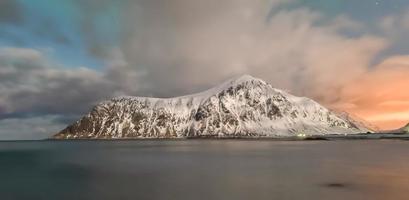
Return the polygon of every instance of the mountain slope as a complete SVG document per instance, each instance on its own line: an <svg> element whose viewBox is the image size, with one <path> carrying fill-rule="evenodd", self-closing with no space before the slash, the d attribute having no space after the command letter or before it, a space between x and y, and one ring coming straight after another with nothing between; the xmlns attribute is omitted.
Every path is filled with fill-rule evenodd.
<svg viewBox="0 0 409 200"><path fill-rule="evenodd" d="M381 129L375 125L361 118L360 117L344 111L332 111L334 112L340 117L343 119L352 123L356 126L361 130L367 130L367 132L380 132Z"/></svg>
<svg viewBox="0 0 409 200"><path fill-rule="evenodd" d="M310 135L333 134L350 134L369 131L367 129L356 125L352 122L344 119L308 98L296 97L285 92L274 88L262 80L247 75L227 81L216 87L201 93L174 98L167 98L163 99L143 97L119 97L99 104L93 108L91 112L53 137L58 139L71 138L174 138L197 137L273 137L292 136L300 134Z"/></svg>

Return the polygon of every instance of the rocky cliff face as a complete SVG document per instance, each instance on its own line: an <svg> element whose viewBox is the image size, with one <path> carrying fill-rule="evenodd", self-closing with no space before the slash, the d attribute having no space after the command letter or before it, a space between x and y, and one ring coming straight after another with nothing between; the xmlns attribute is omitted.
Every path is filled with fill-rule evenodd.
<svg viewBox="0 0 409 200"><path fill-rule="evenodd" d="M54 136L54 138L61 139L86 138L175 138L198 137L277 137L292 136L300 134L311 135L334 134L350 134L370 131L368 129L332 112L310 99L293 96L283 91L274 88L269 84L259 79L246 75L226 82L216 87L202 93L181 97L164 99L143 97L119 97L99 104L93 108L91 112L78 121Z"/></svg>

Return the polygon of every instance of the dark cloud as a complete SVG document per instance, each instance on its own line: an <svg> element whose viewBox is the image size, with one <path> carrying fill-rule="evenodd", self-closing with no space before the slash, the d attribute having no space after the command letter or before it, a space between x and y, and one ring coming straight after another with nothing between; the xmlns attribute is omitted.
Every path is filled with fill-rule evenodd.
<svg viewBox="0 0 409 200"><path fill-rule="evenodd" d="M4 140L19 139L40 139L48 137L78 119L92 108L97 103L115 96L133 93L140 89L137 83L138 75L127 71L122 68L124 64L119 56L116 61L112 60L111 65L105 70L101 72L86 68L64 68L64 67L52 62L45 52L36 49L20 48L0 48L0 139Z"/></svg>
<svg viewBox="0 0 409 200"><path fill-rule="evenodd" d="M89 109L95 103L103 98L107 98L113 95L111 92L119 89L114 87L109 80L104 80L104 74L84 68L72 69L67 69L61 68L51 63L43 53L37 50L30 49L8 48L0 49L0 105L3 109L3 113L35 113L58 114L76 114L81 113Z"/></svg>
<svg viewBox="0 0 409 200"><path fill-rule="evenodd" d="M22 23L23 19L23 16L22 9L20 6L19 2L15 0L1 0L0 3L0 23L14 24L18 24Z"/></svg>
<svg viewBox="0 0 409 200"><path fill-rule="evenodd" d="M14 117L15 118L22 118L43 115L66 115L70 116L83 114L88 111L97 103L115 96L135 93L140 90L138 83L138 74L126 70L120 60L114 62L103 71L98 71L87 68L65 68L51 61L44 52L36 49L18 48L0 48L0 118Z"/></svg>

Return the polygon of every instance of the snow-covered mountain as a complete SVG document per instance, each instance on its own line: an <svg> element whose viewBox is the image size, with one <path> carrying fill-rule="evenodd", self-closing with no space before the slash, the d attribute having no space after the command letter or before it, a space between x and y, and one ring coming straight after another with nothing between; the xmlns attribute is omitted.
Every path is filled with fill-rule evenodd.
<svg viewBox="0 0 409 200"><path fill-rule="evenodd" d="M370 130L329 110L312 100L307 98L293 96L283 91L274 88L262 80L247 75L226 81L223 84L201 93L173 98L119 97L99 104L93 108L91 112L53 137L58 139L85 138L175 138L198 137L280 137L300 135L349 134L366 132Z"/></svg>

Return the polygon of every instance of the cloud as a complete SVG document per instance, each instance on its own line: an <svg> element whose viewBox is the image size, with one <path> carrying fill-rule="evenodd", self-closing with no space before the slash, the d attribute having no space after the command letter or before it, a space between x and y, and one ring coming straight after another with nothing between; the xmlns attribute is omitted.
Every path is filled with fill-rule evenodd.
<svg viewBox="0 0 409 200"><path fill-rule="evenodd" d="M0 25L1 23L12 24L18 24L22 22L23 20L22 10L17 0L3 0L1 1L0 2Z"/></svg>
<svg viewBox="0 0 409 200"><path fill-rule="evenodd" d="M116 58L112 57L111 61L105 70L101 72L84 67L68 68L54 62L48 57L46 52L36 49L4 47L0 49L0 139L40 139L49 136L70 123L77 119L91 109L94 105L103 100L116 96L136 92L139 88L136 80L131 82L133 78L137 79L137 75L122 69L124 62L119 54Z"/></svg>
<svg viewBox="0 0 409 200"><path fill-rule="evenodd" d="M76 115L82 114L90 109L94 104L111 97L133 93L137 93L142 87L138 85L139 73L128 72L124 67L125 63L122 59L121 54L115 55L115 51L111 53L111 59L104 70L100 71L95 70L85 67L78 67L70 68L54 62L45 51L36 49L4 47L0 49L0 119L2 115L17 113L54 114Z"/></svg>
<svg viewBox="0 0 409 200"><path fill-rule="evenodd" d="M397 13L392 14L394 15L389 15L384 17L379 25L379 26L383 31L383 32L392 36L398 36L403 33L409 31L409 9L408 9L403 12Z"/></svg>
<svg viewBox="0 0 409 200"><path fill-rule="evenodd" d="M31 113L59 114L63 113L65 114L80 113L86 111L93 103L109 96L108 92L114 90L109 81L104 79L104 74L87 68L66 69L53 63L45 55L45 53L35 49L15 48L0 48L0 109L2 113L20 113L24 112Z"/></svg>
<svg viewBox="0 0 409 200"><path fill-rule="evenodd" d="M117 49L122 55L127 64L124 68L127 72L140 73L140 79L146 86L136 94L160 96L173 96L202 90L234 75L248 73L271 82L275 87L287 89L298 95L305 95L329 103L338 99L337 91L345 84L365 73L368 69L373 58L387 46L388 42L382 38L372 35L363 34L353 37L342 34L345 29L359 29L361 25L345 16L332 19L327 19L318 12L305 8L286 9L278 6L283 5L283 1L225 1L221 3L214 1L203 2L178 0L171 3L164 1L141 1L128 5L122 23L127 28Z"/></svg>
<svg viewBox="0 0 409 200"><path fill-rule="evenodd" d="M338 92L343 85L367 72L374 57L388 45L388 41L375 35L359 34L353 37L342 33L346 31L361 31L363 25L343 15L330 19L318 12L305 8L285 8L293 1L277 0L263 0L259 1L231 0L221 2L213 0L201 1L177 0L170 2L164 0L154 1L123 1L115 3L108 1L75 1L80 11L82 37L87 44L90 54L108 62L107 77L115 80L118 87L126 88L124 92L130 95L139 95L165 97L181 95L203 90L234 75L248 73L267 80L277 87L289 90L296 94L311 97L328 104L338 100ZM111 38L104 34L105 24L100 22L102 13L109 13L111 29L119 29ZM121 10L120 14L110 16L117 10ZM116 45L112 45L109 40L114 40ZM113 64L119 61L120 65Z"/></svg>

